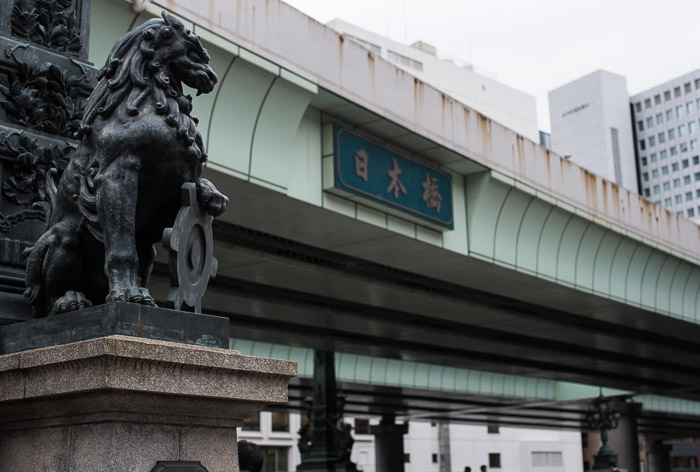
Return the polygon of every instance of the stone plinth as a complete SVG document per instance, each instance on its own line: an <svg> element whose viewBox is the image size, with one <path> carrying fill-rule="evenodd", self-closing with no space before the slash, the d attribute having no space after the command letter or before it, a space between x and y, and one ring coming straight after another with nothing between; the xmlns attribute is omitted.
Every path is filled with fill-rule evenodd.
<svg viewBox="0 0 700 472"><path fill-rule="evenodd" d="M3 354L114 335L125 335L211 347L227 348L229 341L229 319L225 317L188 312L123 302L114 302L85 309L0 327L0 354Z"/></svg>
<svg viewBox="0 0 700 472"><path fill-rule="evenodd" d="M88 472L151 472L159 461L198 461L209 472L237 472L236 428L250 415L268 405L287 403L288 380L297 374L295 362L243 356L236 351L116 335L107 337L9 354L0 356L0 471L27 472L47 471Z"/></svg>

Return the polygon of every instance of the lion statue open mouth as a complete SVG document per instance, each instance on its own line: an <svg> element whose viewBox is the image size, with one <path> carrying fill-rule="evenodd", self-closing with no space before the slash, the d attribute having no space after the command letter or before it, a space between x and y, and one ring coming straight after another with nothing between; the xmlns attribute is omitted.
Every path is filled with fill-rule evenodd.
<svg viewBox="0 0 700 472"><path fill-rule="evenodd" d="M123 36L114 46L105 65L98 74L98 84L89 98L79 133L81 142L56 187L48 178L52 210L48 229L31 250L27 262L25 298L32 304L36 316L45 316L86 307L102 301L126 301L150 305L156 304L146 288L155 256L154 243L159 241L164 228L172 224L181 203L180 190L183 183L196 182L198 202L210 215L217 216L225 210L228 200L208 181L199 177L207 158L195 118L191 116L192 98L183 94L182 83L197 90L198 94L212 92L218 77L208 65L210 57L198 38L173 16L163 12L162 19L152 19Z"/></svg>

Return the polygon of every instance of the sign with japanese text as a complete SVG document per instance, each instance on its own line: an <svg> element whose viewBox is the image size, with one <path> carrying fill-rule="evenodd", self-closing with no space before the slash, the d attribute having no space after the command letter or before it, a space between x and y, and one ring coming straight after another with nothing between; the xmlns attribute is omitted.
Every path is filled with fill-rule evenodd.
<svg viewBox="0 0 700 472"><path fill-rule="evenodd" d="M361 197L448 229L453 229L452 195L450 175L434 168L416 162L367 140L338 125L334 125L334 171L335 187Z"/></svg>

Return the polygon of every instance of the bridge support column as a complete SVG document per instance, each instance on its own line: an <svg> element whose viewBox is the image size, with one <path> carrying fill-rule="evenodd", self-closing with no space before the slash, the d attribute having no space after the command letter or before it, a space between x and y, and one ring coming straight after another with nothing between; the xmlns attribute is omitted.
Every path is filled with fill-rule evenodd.
<svg viewBox="0 0 700 472"><path fill-rule="evenodd" d="M616 429L610 431L610 445L618 456L618 467L629 472L640 472L639 434L637 424L637 419L641 411L641 404L637 403L625 403L618 404L621 415L618 426Z"/></svg>
<svg viewBox="0 0 700 472"><path fill-rule="evenodd" d="M370 432L375 436L375 470L385 472L404 472L404 447L403 436L408 430L408 424L395 424L395 417L393 413L387 413L383 415L380 425L370 427Z"/></svg>
<svg viewBox="0 0 700 472"><path fill-rule="evenodd" d="M649 442L649 446L646 451L648 472L671 472L670 461L670 451L672 446L664 444L661 440L654 440Z"/></svg>

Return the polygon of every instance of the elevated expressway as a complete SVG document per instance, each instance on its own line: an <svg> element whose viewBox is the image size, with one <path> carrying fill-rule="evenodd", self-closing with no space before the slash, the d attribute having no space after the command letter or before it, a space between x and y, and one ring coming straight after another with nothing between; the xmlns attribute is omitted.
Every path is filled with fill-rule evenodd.
<svg viewBox="0 0 700 472"><path fill-rule="evenodd" d="M165 8L183 18L204 41L220 80L213 93L195 99L195 110L211 158L205 173L231 198L230 209L214 226L220 270L204 301L205 312L224 314L232 319L232 346L245 352L300 360L302 377L292 385L290 406L299 407L309 388L311 349L333 350L350 412L381 414L390 410L406 417L581 429L586 402L600 390L643 403L638 430L651 435L692 436L700 432L700 230L696 225L565 160L434 89L278 0L240 2L179 0L152 2L146 12L136 15L127 1L93 0L91 56L100 66L116 37ZM330 192L333 151L332 124L340 125L388 149L451 175L454 229L438 229L368 203L360 197L345 198ZM156 291L163 298L168 280L156 269Z"/></svg>

